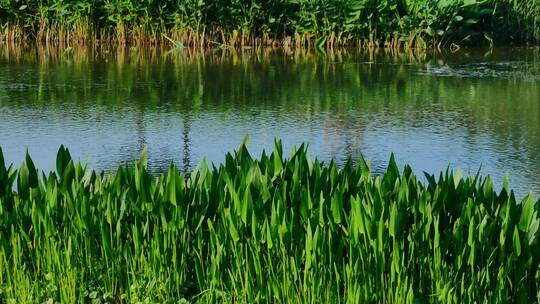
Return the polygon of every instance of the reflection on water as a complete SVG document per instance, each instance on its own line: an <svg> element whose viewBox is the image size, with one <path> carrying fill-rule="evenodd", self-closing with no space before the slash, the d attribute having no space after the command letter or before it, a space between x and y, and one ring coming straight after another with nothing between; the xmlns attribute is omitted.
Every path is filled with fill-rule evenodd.
<svg viewBox="0 0 540 304"><path fill-rule="evenodd" d="M483 174L490 174L500 186L504 172L509 172L511 184L522 196L531 190L538 196L540 192L540 104L540 51L536 49L516 49L484 51L463 51L456 53L360 53L344 50L329 52L324 56L306 51L269 50L259 51L198 53L127 49L63 49L24 48L10 49L0 47L0 143L9 162L21 163L27 147L40 169L54 170L55 155L60 144L66 144L75 156L87 161L95 169L108 169L136 158L146 144L150 150L149 166L155 172L165 170L172 160L186 172L206 156L209 161L219 162L249 134L251 151L258 153L264 148L271 148L275 137L283 139L285 148L308 141L311 152L324 160L334 159L341 164L348 156L358 160L359 153L364 153L377 173L383 170L392 151L399 163L410 163L419 174L423 171L435 173L449 166L475 172L481 165Z"/></svg>

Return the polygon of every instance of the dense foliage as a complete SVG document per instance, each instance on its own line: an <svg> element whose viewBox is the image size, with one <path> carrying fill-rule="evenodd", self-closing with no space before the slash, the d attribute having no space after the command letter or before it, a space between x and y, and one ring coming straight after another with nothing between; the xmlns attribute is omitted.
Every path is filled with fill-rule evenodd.
<svg viewBox="0 0 540 304"><path fill-rule="evenodd" d="M82 42L95 38L120 42L149 43L172 41L178 45L237 45L282 44L305 45L317 39L319 44L359 44L368 46L385 45L389 47L414 46L419 47L455 44L500 42L535 43L540 40L540 4L538 0L326 0L151 0L144 1L130 0L113 1L108 0L0 0L0 22L3 26L0 36L7 40L34 39L40 41L69 41Z"/></svg>
<svg viewBox="0 0 540 304"><path fill-rule="evenodd" d="M357 167L348 162L342 169L310 159L303 144L284 159L281 144L277 142L273 153L253 160L244 144L217 167L203 163L186 178L172 164L168 172L154 178L146 170L144 153L137 165L120 167L114 172L96 173L73 161L67 149L60 147L55 172L39 174L29 155L18 170L5 166L0 152L0 303L59 301L65 303L85 302L100 303L148 302L175 303L191 301L216 302L330 303L341 302L357 303L374 302L402 303L443 302L455 303L534 302L540 298L540 246L538 236L540 203L528 196L519 204L506 184L497 194L489 178L462 177L449 171L438 176L426 175L424 186L407 165L400 174L392 156L385 175L376 177L370 174L369 164L362 160Z"/></svg>

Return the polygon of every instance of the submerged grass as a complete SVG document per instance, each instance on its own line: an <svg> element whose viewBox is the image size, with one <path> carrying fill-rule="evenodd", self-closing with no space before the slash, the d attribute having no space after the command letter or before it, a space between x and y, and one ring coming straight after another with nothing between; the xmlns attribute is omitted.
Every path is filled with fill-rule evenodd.
<svg viewBox="0 0 540 304"><path fill-rule="evenodd" d="M38 173L30 157L17 169L6 167L0 151L0 303L53 302L131 303L138 302L183 303L187 302L358 303L402 303L445 302L450 303L537 302L540 297L540 246L538 236L540 203L528 196L519 203L506 184L498 193L489 178L455 175L449 170L438 177L427 175L422 183L407 165L400 174L393 156L383 176L371 176L369 164L362 159L357 167L350 162L339 170L333 162L324 164L310 159L304 144L284 158L280 141L276 143L274 151L254 160L244 144L218 166L203 163L185 178L173 164L165 174L153 178L147 171L145 153L138 163L121 167L110 173L92 171L73 161L68 150L61 146L56 161L56 172Z"/></svg>
<svg viewBox="0 0 540 304"><path fill-rule="evenodd" d="M540 39L540 3L536 0L402 0L392 1L370 0L208 0L115 1L105 0L0 0L0 39L9 41L28 40L41 42L88 43L93 41L152 45L171 42L177 47L189 46L194 47L260 46L265 45L311 46L315 45L331 47L335 45L356 44L368 47L384 46L389 48L414 47L436 47L466 44L521 43L538 43Z"/></svg>

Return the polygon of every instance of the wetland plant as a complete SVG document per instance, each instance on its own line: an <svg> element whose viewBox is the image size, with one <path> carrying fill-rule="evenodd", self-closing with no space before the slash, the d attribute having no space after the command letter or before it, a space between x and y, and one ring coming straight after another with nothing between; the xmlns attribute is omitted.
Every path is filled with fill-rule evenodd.
<svg viewBox="0 0 540 304"><path fill-rule="evenodd" d="M187 0L180 1L168 0L135 1L131 0L114 1L108 0L0 0L0 40L79 44L115 42L120 44L153 45L162 43L194 47L283 45L288 46L312 46L320 39L325 39L327 48L336 45L357 45L365 47L412 48L439 47L468 44L518 43L523 44L540 42L540 3L536 0L398 0L394 1L368 0Z"/></svg>
<svg viewBox="0 0 540 304"><path fill-rule="evenodd" d="M358 165L348 162L341 168L311 159L304 144L284 157L281 143L276 141L274 151L254 159L243 144L219 165L207 165L204 161L186 178L173 164L166 173L154 176L147 171L145 152L136 164L121 166L113 172L95 172L74 161L67 148L61 147L58 153L55 172L38 172L30 156L18 167L6 166L0 151L0 303L52 302L71 303L185 303L190 302L347 303L416 303L439 302L452 303L537 302L540 297L539 204L529 195L519 202L506 184L497 192L489 178L462 176L449 170L436 176L417 178L408 165L400 173L392 155L384 175L372 176L369 165L362 157Z"/></svg>

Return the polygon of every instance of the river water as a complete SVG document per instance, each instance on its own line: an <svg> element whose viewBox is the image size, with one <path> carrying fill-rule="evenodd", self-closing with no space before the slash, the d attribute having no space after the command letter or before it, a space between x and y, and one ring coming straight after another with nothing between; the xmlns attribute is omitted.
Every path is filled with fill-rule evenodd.
<svg viewBox="0 0 540 304"><path fill-rule="evenodd" d="M154 173L166 170L172 161L184 170L191 170L205 157L210 162L219 162L249 135L249 149L255 155L273 147L274 138L281 138L286 150L305 141L312 155L326 161L334 158L340 165L350 157L356 161L362 152L371 162L374 173L382 173L393 151L400 166L408 162L421 177L423 171L435 174L448 167L475 174L479 168L500 186L505 172L510 177L510 186L521 196L532 191L538 199L540 191L540 48L473 49L454 52L359 52L352 50L338 50L325 52L276 50L212 51L207 52L128 49L53 49L42 47L9 47L0 45L0 143L7 162L21 163L28 148L37 166L45 171L54 170L56 152L62 143L76 156L95 169L106 170L136 159L146 145L149 151L149 167Z"/></svg>

